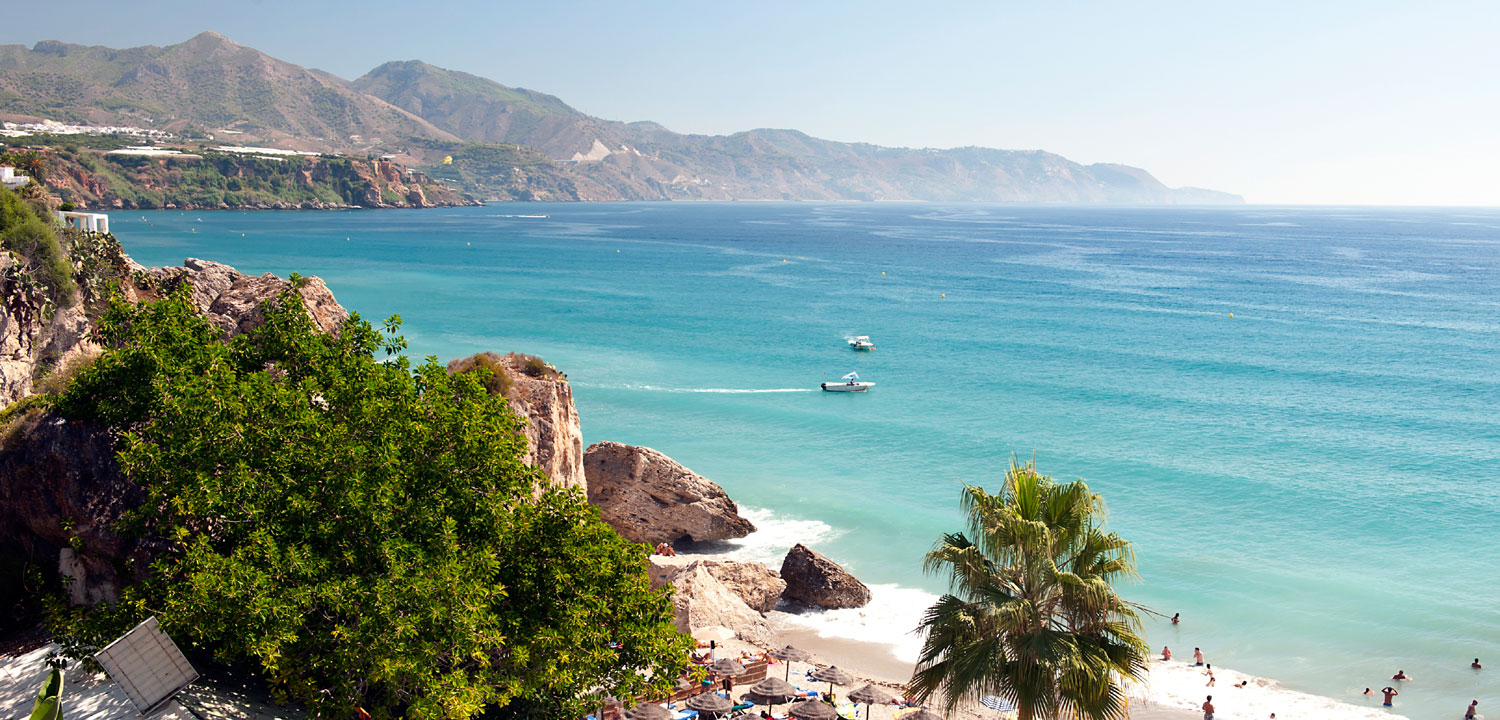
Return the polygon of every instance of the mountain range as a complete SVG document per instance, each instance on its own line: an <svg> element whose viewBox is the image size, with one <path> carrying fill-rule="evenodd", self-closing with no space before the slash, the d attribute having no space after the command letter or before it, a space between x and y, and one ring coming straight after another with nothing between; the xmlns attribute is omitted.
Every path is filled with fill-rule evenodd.
<svg viewBox="0 0 1500 720"><path fill-rule="evenodd" d="M483 197L591 200L652 199L714 200L969 201L1149 204L1241 202L1239 196L1194 188L1169 188L1143 169L1118 164L1078 164L1054 153L983 148L913 149L821 140L794 130L758 129L723 136L676 133L655 122L620 123L584 114L557 97L413 60L384 63L353 82L274 58L209 31L174 46L119 49L54 42L0 46L0 115L10 119L49 119L151 128L233 144L262 144L307 151L390 155ZM532 177L546 177L544 189L515 191Z"/></svg>

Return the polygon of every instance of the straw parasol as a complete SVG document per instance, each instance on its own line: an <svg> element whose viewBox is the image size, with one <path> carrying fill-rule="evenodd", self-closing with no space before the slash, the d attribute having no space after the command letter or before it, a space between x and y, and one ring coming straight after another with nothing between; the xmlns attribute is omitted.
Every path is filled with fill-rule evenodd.
<svg viewBox="0 0 1500 720"><path fill-rule="evenodd" d="M694 629L691 634L693 638L701 642L709 642L711 641L722 642L736 638L736 632L728 627L722 626L706 626L700 628Z"/></svg>
<svg viewBox="0 0 1500 720"><path fill-rule="evenodd" d="M626 710L623 714L624 720L671 720L674 714L659 704L652 703L648 703Z"/></svg>
<svg viewBox="0 0 1500 720"><path fill-rule="evenodd" d="M763 680L753 685L743 697L754 704L772 706L782 704L796 697L797 691L790 683L770 677Z"/></svg>
<svg viewBox="0 0 1500 720"><path fill-rule="evenodd" d="M811 678L817 682L829 682L829 692L831 695L833 685L848 685L854 683L854 678L846 672L839 669L835 666L829 666L829 667L816 669L811 674Z"/></svg>
<svg viewBox="0 0 1500 720"><path fill-rule="evenodd" d="M867 685L850 693L845 697L853 702L866 704L866 720L868 720L873 704L887 704L895 697L883 690L872 685Z"/></svg>
<svg viewBox="0 0 1500 720"><path fill-rule="evenodd" d="M942 716L938 715L932 711L925 708L921 708L913 712L901 716L899 720L944 720Z"/></svg>
<svg viewBox="0 0 1500 720"><path fill-rule="evenodd" d="M715 692L705 692L690 698L684 703L687 708L702 713L717 715L728 714L733 708L733 702Z"/></svg>
<svg viewBox="0 0 1500 720"><path fill-rule="evenodd" d="M792 646L788 645L783 648L769 652L769 656L783 661L786 665L786 679L789 680L790 662L810 662L813 657L810 653L796 648Z"/></svg>
<svg viewBox="0 0 1500 720"><path fill-rule="evenodd" d="M799 720L838 720L839 716L833 706L819 700L808 700L792 704L788 709L790 717Z"/></svg>
<svg viewBox="0 0 1500 720"><path fill-rule="evenodd" d="M746 667L737 661L729 658L725 658L716 661L708 666L708 670L715 675L735 677L743 674L747 671Z"/></svg>

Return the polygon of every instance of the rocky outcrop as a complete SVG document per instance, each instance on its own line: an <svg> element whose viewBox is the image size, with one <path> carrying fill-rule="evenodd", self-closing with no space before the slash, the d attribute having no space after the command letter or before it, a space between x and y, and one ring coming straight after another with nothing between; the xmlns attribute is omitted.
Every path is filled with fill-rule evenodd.
<svg viewBox="0 0 1500 720"><path fill-rule="evenodd" d="M75 357L97 351L97 346L89 340L92 326L83 308L76 303L67 307L53 308L49 317L42 309L9 302L10 298L5 298L6 302L0 303L0 409L33 392L34 384L53 368L62 366ZM10 253L0 252L0 273L4 273L17 263Z"/></svg>
<svg viewBox="0 0 1500 720"><path fill-rule="evenodd" d="M827 609L861 607L870 602L871 594L868 587L832 561L801 544L797 544L787 553L779 573L786 584L784 596L791 600L808 605Z"/></svg>
<svg viewBox="0 0 1500 720"><path fill-rule="evenodd" d="M598 508L604 520L629 541L652 544L676 542L680 540L709 541L744 537L756 529L751 523L739 515L737 506L718 485L684 467L656 450L613 442L601 442L589 447L584 454L584 468L587 481L589 502Z"/></svg>
<svg viewBox="0 0 1500 720"><path fill-rule="evenodd" d="M448 371L455 373L466 372L480 366L505 374L507 380L491 387L493 391L504 393L511 407L527 422L523 432L527 440L527 450L522 459L523 463L540 468L553 485L584 489L586 484L583 462L583 448L580 422L566 376L534 357L515 353L504 355L486 352L448 362Z"/></svg>
<svg viewBox="0 0 1500 720"><path fill-rule="evenodd" d="M673 575L669 582L673 589L674 620L677 628L685 634L703 627L720 626L734 630L740 639L752 642L764 642L770 638L769 625L759 612L752 608L737 594L716 577L704 563L693 563Z"/></svg>
<svg viewBox="0 0 1500 720"><path fill-rule="evenodd" d="M148 542L115 534L112 527L123 512L141 502L144 493L120 472L109 432L103 427L80 422L71 422L37 408L12 421L0 450L0 552L45 567L57 567L61 575L72 579L67 589L76 604L115 600L128 573L145 571L149 563Z"/></svg>
<svg viewBox="0 0 1500 720"><path fill-rule="evenodd" d="M246 275L225 264L188 257L182 267L160 267L147 270L134 266L160 282L185 280L191 283L193 300L205 317L223 330L227 338L253 329L264 323L261 304L278 296L292 282L269 273L258 276ZM334 332L349 316L323 281L315 276L298 278L296 287L303 300L309 315L319 329L325 332Z"/></svg>
<svg viewBox="0 0 1500 720"><path fill-rule="evenodd" d="M670 583L682 573L700 567L705 569L749 607L762 613L774 610L786 587L778 572L761 563L732 561L706 560L691 556L669 556L653 555L650 560L649 572L653 587L660 587Z"/></svg>

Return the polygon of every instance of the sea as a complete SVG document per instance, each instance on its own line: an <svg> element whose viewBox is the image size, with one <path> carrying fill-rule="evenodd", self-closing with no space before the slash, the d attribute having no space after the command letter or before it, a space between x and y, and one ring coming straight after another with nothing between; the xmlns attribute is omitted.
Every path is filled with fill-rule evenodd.
<svg viewBox="0 0 1500 720"><path fill-rule="evenodd" d="M724 487L761 530L731 549L774 564L798 541L840 562L875 590L872 606L798 618L826 634L886 644L899 658L915 658L919 614L945 589L943 578L923 575L922 558L943 533L963 529L958 493L965 483L998 490L1010 462L1028 462L1059 479L1084 478L1107 503L1109 527L1134 543L1141 577L1122 592L1152 610L1145 628L1154 653L1169 645L1180 661L1200 646L1210 664L1258 679L1253 688L1212 687L1222 717L1259 717L1298 696L1316 709L1277 717L1366 717L1398 668L1410 675L1391 712L1418 720L1460 717L1471 699L1500 717L1500 587L1500 209L1289 208L1285 207L1163 208L893 204L525 204L456 209L298 212L115 212L112 228L134 259L150 267L205 257L249 272L320 275L344 305L374 323L399 313L412 356L448 359L485 350L536 353L568 373L588 443L611 440L656 448ZM866 394L824 393L818 386L852 372L877 385ZM855 353L846 341L868 334L878 349ZM1470 670L1475 657L1494 669Z"/></svg>

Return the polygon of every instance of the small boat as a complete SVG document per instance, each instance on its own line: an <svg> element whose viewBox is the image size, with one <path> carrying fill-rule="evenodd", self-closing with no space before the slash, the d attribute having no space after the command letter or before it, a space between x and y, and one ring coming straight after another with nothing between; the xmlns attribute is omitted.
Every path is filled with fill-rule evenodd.
<svg viewBox="0 0 1500 720"><path fill-rule="evenodd" d="M833 383L826 382L821 384L822 390L829 392L866 392L877 383L861 381L856 372L851 372L841 378L841 382Z"/></svg>
<svg viewBox="0 0 1500 720"><path fill-rule="evenodd" d="M875 346L868 336L858 336L849 340L848 343L851 348L858 351L867 351L874 350Z"/></svg>

